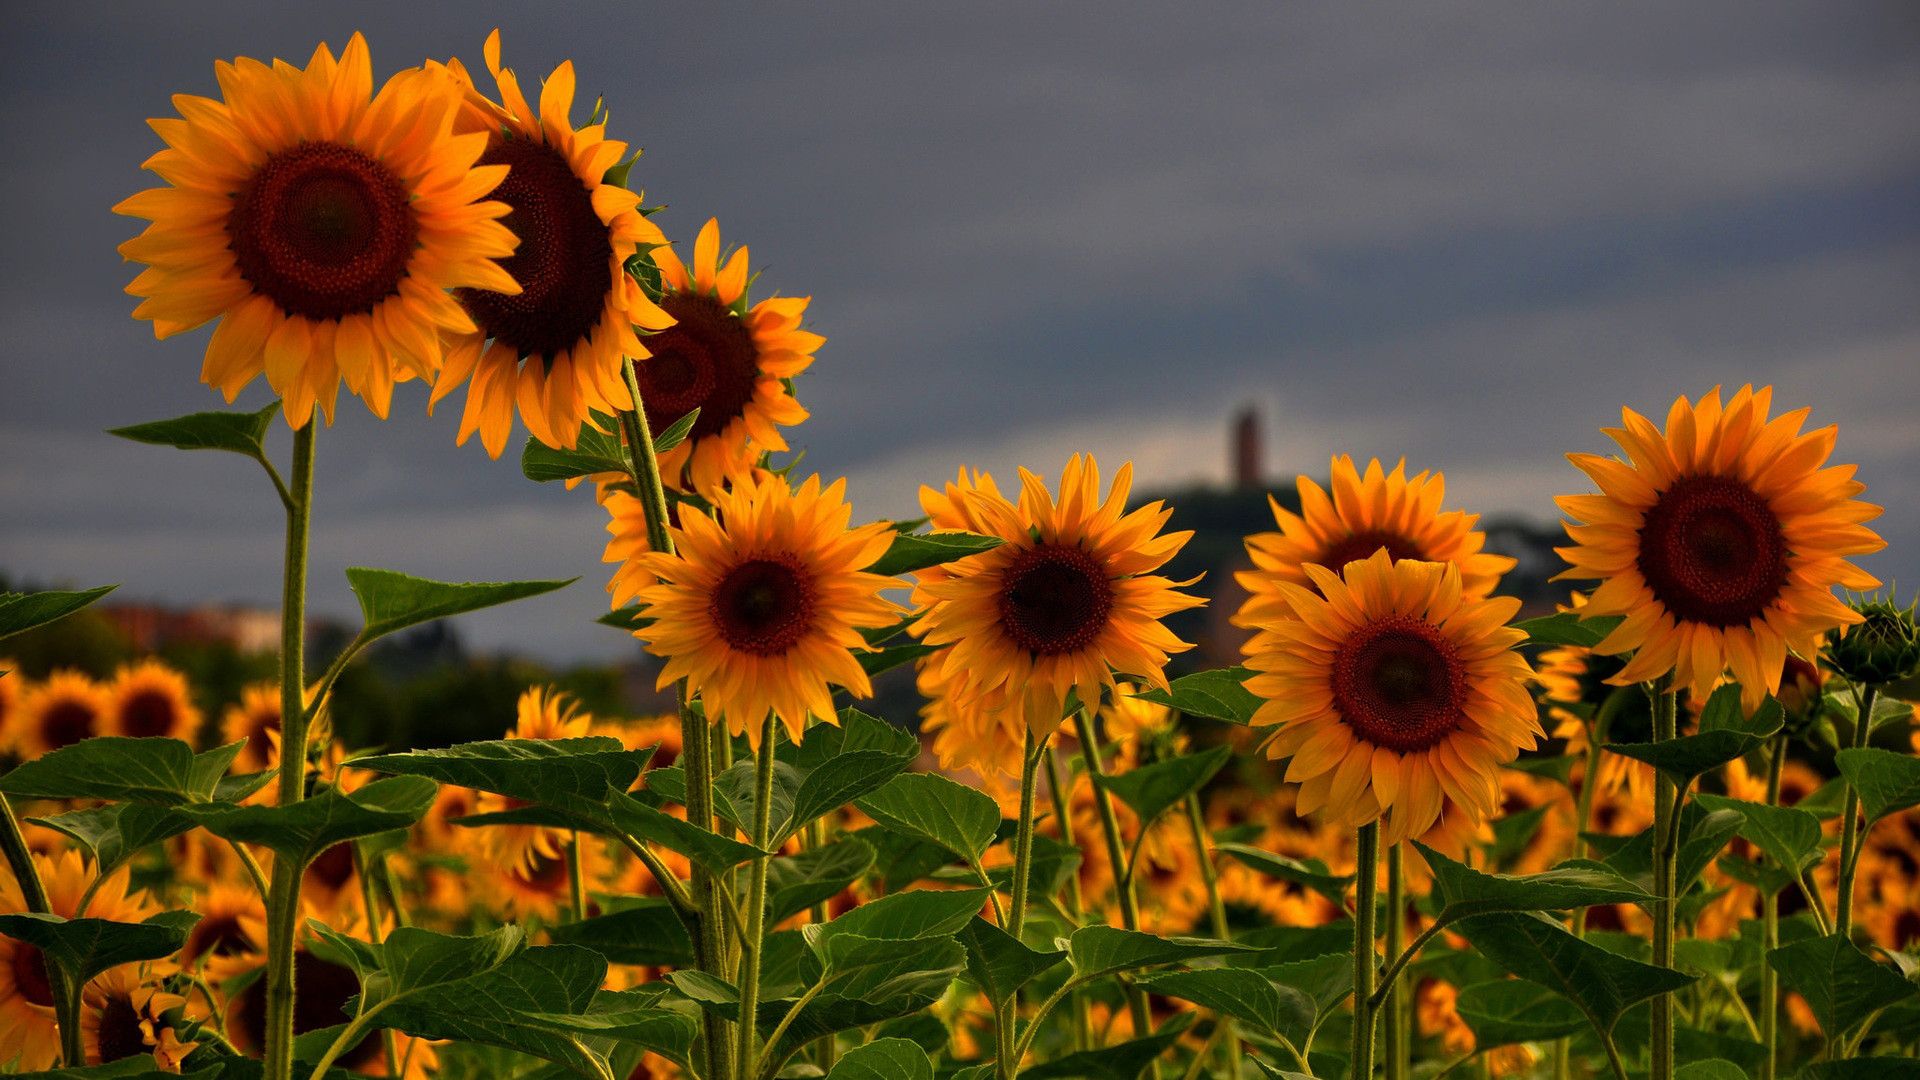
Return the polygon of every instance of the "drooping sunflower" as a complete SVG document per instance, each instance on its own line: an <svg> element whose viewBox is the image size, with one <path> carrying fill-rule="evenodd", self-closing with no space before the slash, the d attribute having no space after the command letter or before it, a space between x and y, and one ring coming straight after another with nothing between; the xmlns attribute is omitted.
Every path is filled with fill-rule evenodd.
<svg viewBox="0 0 1920 1080"><path fill-rule="evenodd" d="M1473 597L1490 595L1502 574L1516 565L1513 558L1483 552L1486 534L1474 528L1479 515L1443 510L1444 475L1426 470L1408 478L1403 460L1387 473L1378 459L1369 459L1363 473L1346 454L1331 458L1330 494L1304 474L1297 478L1301 514L1290 513L1270 497L1270 507L1281 532L1251 535L1245 544L1254 569L1235 574L1249 595L1232 622L1248 629L1288 615L1289 604L1279 586L1284 582L1311 588L1315 585L1303 567L1314 564L1338 574L1349 562L1364 559L1384 547L1392 558L1455 563L1460 567L1464 592Z"/></svg>
<svg viewBox="0 0 1920 1080"><path fill-rule="evenodd" d="M505 734L507 739L557 740L588 736L594 717L581 711L576 701L550 688L534 686L524 691L517 700L515 726ZM489 826L480 831L490 860L499 867L525 871L538 859L564 859L567 831L544 826L514 824ZM522 804L503 795L480 793L475 813L505 812Z"/></svg>
<svg viewBox="0 0 1920 1080"><path fill-rule="evenodd" d="M718 519L690 513L671 532L677 554L645 552L636 556L657 582L639 591L642 614L654 623L637 632L649 652L667 659L656 684L663 689L684 677L701 696L710 722L725 722L757 744L763 720L771 710L795 741L800 740L809 715L834 723L831 684L865 697L873 690L854 653L871 650L859 632L897 622L902 611L881 593L901 585L899 579L865 572L890 546L895 530L885 521L850 529L851 506L845 501L843 479L823 488L817 475L792 489L784 477L755 478L715 496Z"/></svg>
<svg viewBox="0 0 1920 1080"><path fill-rule="evenodd" d="M786 451L788 446L778 427L797 425L810 415L792 395L789 381L813 363L813 354L826 339L799 328L810 297L775 297L746 306L750 276L748 248L738 248L722 263L718 220L710 219L698 233L690 270L669 247L654 251L664 291L660 305L676 323L646 340L651 357L635 368L650 428L657 433L697 407L701 411L686 440L661 456L660 468L668 485L707 493L753 467L761 451Z"/></svg>
<svg viewBox="0 0 1920 1080"><path fill-rule="evenodd" d="M219 318L205 355L201 379L232 399L263 371L295 429L308 423L317 405L330 422L340 381L384 419L395 382L434 376L441 364L441 334L473 330L473 322L446 290L468 286L517 292L518 286L495 261L513 252L514 236L498 220L508 207L487 198L507 169L481 160L486 137L454 134L462 87L443 70L408 69L375 90L366 40L356 33L338 59L322 44L304 68L243 58L215 65L223 99L176 95L181 118L150 121L167 146L145 164L169 183L121 201L114 211L152 222L140 236L121 245L123 257L149 265L126 290L145 299L134 312L164 338Z"/></svg>
<svg viewBox="0 0 1920 1080"><path fill-rule="evenodd" d="M183 968L203 971L209 984L216 986L265 963L266 929L267 918L264 903L255 889L250 886L217 881L211 883L193 900L192 909L202 916L194 925L178 955Z"/></svg>
<svg viewBox="0 0 1920 1080"><path fill-rule="evenodd" d="M225 743L245 740L246 744L235 758L232 768L237 772L254 772L274 767L278 759L277 738L282 723L280 689L276 683L262 682L243 687L239 702L228 707L222 718L222 738Z"/></svg>
<svg viewBox="0 0 1920 1080"><path fill-rule="evenodd" d="M1882 511L1853 497L1865 490L1851 465L1823 467L1834 447L1836 427L1801 433L1808 409L1769 418L1772 389L1744 386L1723 404L1718 387L1695 403L1676 398L1663 431L1632 409L1623 409L1623 427L1605 430L1626 452L1628 460L1589 454L1568 455L1601 492L1558 497L1573 545L1558 550L1571 566L1561 577L1601 579L1584 610L1593 615L1621 615L1625 620L1593 649L1600 655L1634 654L1610 682L1624 686L1668 675L1702 701L1728 668L1742 685L1744 706L1750 711L1778 687L1788 651L1812 658L1827 630L1856 623L1860 617L1831 594L1834 586L1871 590L1879 582L1846 560L1885 546L1864 524Z"/></svg>
<svg viewBox="0 0 1920 1080"><path fill-rule="evenodd" d="M920 578L912 599L925 612L913 629L927 644L948 647L936 657L955 692L979 699L978 707L1005 710L1014 730L1045 737L1061 724L1070 694L1092 709L1123 674L1166 689L1164 669L1170 654L1192 648L1164 627L1162 617L1206 603L1178 589L1187 584L1156 574L1190 538L1191 532L1161 533L1172 512L1157 501L1128 512L1132 464L1122 465L1103 501L1096 461L1076 454L1065 467L1057 503L1038 476L1021 469L1022 491L1017 505L984 486L966 499L981 531L1004 540L1000 547L947 564L938 575Z"/></svg>
<svg viewBox="0 0 1920 1080"><path fill-rule="evenodd" d="M201 722L201 713L193 703L185 675L154 658L121 668L107 688L110 702L103 734L133 737L165 737L193 741Z"/></svg>
<svg viewBox="0 0 1920 1080"><path fill-rule="evenodd" d="M1280 727L1267 746L1270 757L1290 759L1285 779L1301 785L1297 809L1351 829L1379 819L1383 844L1426 833L1449 802L1484 819L1499 800L1499 769L1542 734L1527 686L1528 666L1514 648L1526 635L1505 625L1519 607L1518 599L1469 597L1458 564L1394 559L1382 549L1372 556L1346 565L1341 576L1312 563L1306 567L1316 589L1287 582L1280 585L1293 614L1262 626L1242 648L1255 675L1245 685L1265 700L1252 722Z"/></svg>
<svg viewBox="0 0 1920 1080"><path fill-rule="evenodd" d="M483 55L499 91L498 103L483 95L458 59L446 65L467 91L457 128L485 139L484 164L510 168L493 195L510 209L504 222L521 243L504 265L519 287L506 290L483 284L455 292L471 323L446 333L447 359L430 397L435 403L463 383L469 384L457 440L461 445L478 430L487 453L498 458L505 448L516 410L532 435L549 446L572 448L590 409L610 413L632 407L622 374L623 357L647 357L635 328L664 330L673 319L652 302L625 266L630 258L666 242L659 229L640 213L640 197L607 176L627 156L627 143L606 138L604 122L575 128L571 119L576 83L572 61L563 62L546 78L537 110L525 99L514 71L501 66L498 30L488 36Z"/></svg>
<svg viewBox="0 0 1920 1080"><path fill-rule="evenodd" d="M181 1062L198 1044L180 1039L180 1033L165 1018L168 1012L180 1008L183 1020L203 1019L184 996L166 991L162 980L148 965L126 965L109 970L88 983L82 995L81 1027L88 1064L104 1064L136 1057L149 1057L160 1072L179 1072Z"/></svg>
<svg viewBox="0 0 1920 1080"><path fill-rule="evenodd" d="M23 757L32 758L105 732L111 702L107 690L89 676L74 670L57 670L22 695L16 745Z"/></svg>

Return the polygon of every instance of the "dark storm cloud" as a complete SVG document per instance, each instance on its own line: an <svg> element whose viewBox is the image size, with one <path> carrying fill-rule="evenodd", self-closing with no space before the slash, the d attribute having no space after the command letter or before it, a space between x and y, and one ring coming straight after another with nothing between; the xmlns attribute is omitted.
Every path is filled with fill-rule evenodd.
<svg viewBox="0 0 1920 1080"><path fill-rule="evenodd" d="M214 57L275 54L303 61L315 41L367 30L383 70L425 56L472 55L495 24L523 78L574 57L584 92L608 96L617 133L649 149L636 173L677 238L716 214L780 291L809 294L828 345L801 384L813 465L850 476L863 513L909 513L915 487L966 463L1053 471L1077 447L1137 460L1146 483L1221 476L1224 414L1246 400L1265 407L1277 465L1319 472L1329 451L1376 453L1446 468L1456 502L1548 517L1548 495L1579 483L1560 453L1599 447L1622 402L1648 411L1719 382L1774 380L1783 401L1813 404L1815 423L1843 421L1839 453L1862 464L1896 551L1872 563L1885 576L1920 571L1920 426L1912 418L1920 380L1920 28L1905 5L1470 6L1094 5L385 5L16 5L0 94L9 153L1 167L0 317L9 337L0 427L0 568L40 575L125 582L137 596L269 600L276 594L277 519L267 488L245 463L125 446L94 431L218 403L194 378L205 332L161 344L131 319L115 245L137 229L106 207L149 182L137 165L158 144L143 123L176 91L211 93ZM587 575L572 591L466 625L479 641L563 657L624 647L587 619L600 608L600 517L588 500L527 484L512 463L452 446L458 401L429 421L419 386L404 388L386 425L349 400L322 440L314 606L350 611L338 568L360 562L451 578Z"/></svg>

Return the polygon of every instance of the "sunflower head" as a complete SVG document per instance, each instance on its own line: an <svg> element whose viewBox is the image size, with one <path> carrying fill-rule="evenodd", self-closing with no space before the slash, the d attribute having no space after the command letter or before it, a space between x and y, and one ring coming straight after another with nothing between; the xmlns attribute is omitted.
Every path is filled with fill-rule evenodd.
<svg viewBox="0 0 1920 1080"><path fill-rule="evenodd" d="M763 720L772 712L798 742L810 715L831 723L835 717L831 687L836 684L864 697L873 692L855 654L871 650L859 631L894 624L901 611L881 594L900 585L898 579L865 572L889 547L895 530L885 521L849 529L851 510L844 497L844 479L824 487L817 476L792 489L784 477L768 476L716 494L715 517L687 513L671 531L676 553L644 552L637 556L654 583L638 591L643 614L652 624L636 632L649 652L667 659L657 681L662 689L685 677L704 703L709 718L758 743Z"/></svg>
<svg viewBox="0 0 1920 1080"><path fill-rule="evenodd" d="M1178 590L1187 584L1156 574L1193 535L1189 532L1162 533L1172 512L1157 501L1129 512L1125 508L1132 481L1131 463L1122 466L1103 499L1097 462L1077 455L1066 465L1057 502L1040 478L1023 469L1019 503L1010 502L987 482L942 493L922 492L923 503L949 502L983 533L1002 539L1002 545L921 576L913 598L925 613L914 628L927 644L948 647L936 658L950 692L980 708L1005 711L1012 728L1046 736L1061 724L1069 699L1094 709L1122 673L1166 689L1164 669L1170 654L1192 648L1165 628L1162 617L1206 603Z"/></svg>
<svg viewBox="0 0 1920 1080"><path fill-rule="evenodd" d="M227 743L244 740L246 744L235 759L234 768L242 772L265 770L272 767L277 759L277 734L281 726L280 688L273 682L260 682L243 687L239 702L229 705L222 718L222 740Z"/></svg>
<svg viewBox="0 0 1920 1080"><path fill-rule="evenodd" d="M202 715L193 704L187 681L182 673L155 659L149 659L122 669L109 686L110 705L104 734L134 737L166 737L191 741L197 735Z"/></svg>
<svg viewBox="0 0 1920 1080"><path fill-rule="evenodd" d="M472 321L446 292L459 286L519 290L496 261L513 251L514 237L498 220L509 208L486 198L507 171L480 163L485 137L456 137L453 125L461 106L461 85L443 70L412 68L375 89L366 41L356 33L338 59L323 43L304 68L243 58L215 66L223 97L175 96L182 117L150 121L167 146L145 163L170 185L132 195L114 210L152 223L120 249L125 258L148 265L126 290L144 299L134 312L164 338L217 319L201 376L230 400L263 371L295 428L307 424L317 406L330 420L341 381L384 418L395 382L432 377L442 364L441 333L472 331Z"/></svg>
<svg viewBox="0 0 1920 1080"><path fill-rule="evenodd" d="M1349 563L1339 576L1315 564L1307 567L1315 588L1283 583L1292 614L1260 627L1243 649L1255 674L1245 685L1265 700L1252 722L1280 728L1269 744L1269 756L1290 759L1285 779L1301 784L1297 809L1349 828L1380 820L1385 843L1426 833L1449 803L1483 819L1497 806L1499 769L1542 734L1527 686L1529 667L1514 649L1525 634L1506 625L1520 604L1513 598L1477 598L1466 594L1458 565L1394 559L1378 549L1367 559Z"/></svg>
<svg viewBox="0 0 1920 1080"><path fill-rule="evenodd" d="M498 458L505 448L516 410L532 435L549 446L572 448L590 409L609 414L632 407L622 374L623 357L647 357L635 328L660 331L673 323L627 270L628 260L666 242L659 230L639 210L639 196L616 181L628 144L606 138L604 122L576 128L571 119L577 81L571 61L558 65L542 86L538 109L527 100L513 71L503 66L497 30L487 40L483 56L499 91L497 102L483 94L460 61L428 69L449 72L465 91L456 130L480 141L482 163L506 171L493 197L506 207L504 222L520 245L503 263L511 287L479 283L455 292L467 322L446 332L447 361L430 396L435 403L462 384L469 384L457 440L462 444L477 431L488 454Z"/></svg>
<svg viewBox="0 0 1920 1080"><path fill-rule="evenodd" d="M1728 668L1739 682L1749 712L1778 687L1788 651L1814 656L1826 632L1862 619L1832 594L1833 587L1874 588L1879 583L1847 560L1882 548L1884 542L1865 526L1881 509L1853 498L1864 490L1852 466L1825 466L1837 434L1833 426L1805 434L1806 408L1771 418L1771 389L1746 386L1724 401L1717 387L1695 403L1682 396L1671 406L1664 431L1631 409L1623 409L1623 426L1606 432L1626 451L1627 459L1586 454L1568 456L1601 489L1596 493L1558 497L1573 545L1558 550L1571 566L1561 577L1599 579L1584 612L1625 618L1593 651L1605 655L1634 654L1610 681L1624 686L1668 675L1702 701Z"/></svg>
<svg viewBox="0 0 1920 1080"><path fill-rule="evenodd" d="M1915 620L1916 601L1901 609L1889 598L1873 597L1856 601L1850 606L1860 619L1856 625L1828 631L1826 658L1831 667L1854 683L1879 687L1909 679L1920 673L1920 630Z"/></svg>
<svg viewBox="0 0 1920 1080"><path fill-rule="evenodd" d="M582 711L572 698L552 688L534 686L523 692L516 703L516 726L505 735L508 740L557 740L583 737L590 734L594 717ZM487 855L497 866L528 871L539 858L564 860L566 833L559 829L536 825L511 824L493 826L481 831ZM491 793L479 794L475 812L490 813L517 809L525 804L518 800Z"/></svg>
<svg viewBox="0 0 1920 1080"><path fill-rule="evenodd" d="M106 732L112 702L107 689L83 673L71 670L56 670L21 696L16 744L22 756L31 758Z"/></svg>
<svg viewBox="0 0 1920 1080"><path fill-rule="evenodd" d="M650 357L635 369L650 428L659 432L696 408L701 411L686 439L660 458L664 478L676 488L708 493L752 468L763 451L785 451L789 447L779 428L804 422L808 415L793 396L790 381L809 366L824 337L799 328L810 298L768 298L748 307L749 260L744 246L722 260L718 222L710 219L697 235L690 268L667 246L653 252L664 290L659 304L675 323L646 339Z"/></svg>

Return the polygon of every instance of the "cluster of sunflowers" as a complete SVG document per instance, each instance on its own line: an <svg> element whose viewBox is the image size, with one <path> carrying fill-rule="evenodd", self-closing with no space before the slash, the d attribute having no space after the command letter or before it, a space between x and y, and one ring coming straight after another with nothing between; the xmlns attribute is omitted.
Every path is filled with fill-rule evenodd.
<svg viewBox="0 0 1920 1080"><path fill-rule="evenodd" d="M236 702L219 740L203 739L177 676L136 667L106 690L64 673L33 687L0 678L0 710L21 763L0 777L0 844L13 875L0 908L0 1063L57 1077L421 1075L629 1078L1413 1077L1475 1066L1498 1075L1895 1076L1920 1039L1915 883L1920 882L1920 758L1912 742L1920 646L1910 609L1834 595L1879 584L1847 560L1881 548L1852 466L1828 466L1835 438L1751 387L1676 401L1663 426L1624 409L1619 457L1571 456L1599 490L1566 497L1568 577L1599 583L1558 614L1523 622L1472 514L1445 506L1441 476L1334 458L1329 490L1301 477L1300 510L1246 541L1243 667L1168 676L1170 659L1190 649L1163 621L1205 601L1162 572L1187 541L1161 502L1129 507L1133 474L1074 456L1055 487L1023 468L1013 493L978 471L921 491L924 521L853 524L844 482L794 478L782 429L806 419L792 386L824 339L801 328L806 299L748 299L751 265L708 221L683 262L627 185L634 162L598 103L576 128L572 66L555 68L532 106L493 36L483 50L494 97L457 61L422 63L375 87L365 41L293 64L219 64L220 100L180 95L149 167L168 182L119 208L152 222L122 253L148 266L129 288L162 337L215 321L202 378L232 398L262 373L278 400L262 413L205 413L116 431L141 442L243 453L263 465L288 515L280 680ZM468 384L460 432L499 457L519 416L528 478L589 484L608 516L611 623L640 639L680 708L650 720L596 720L547 688L528 689L504 738L424 750L340 747L330 734L331 688L366 645L403 628L560 588L567 582L446 583L371 568L347 571L366 625L317 677L306 664L303 620L316 432L343 384L385 418L395 384L418 377L440 398ZM842 702L910 664L923 700L919 738ZM0 595L0 637L60 618L100 597L100 591ZM277 408L295 432L284 479L262 443Z"/></svg>

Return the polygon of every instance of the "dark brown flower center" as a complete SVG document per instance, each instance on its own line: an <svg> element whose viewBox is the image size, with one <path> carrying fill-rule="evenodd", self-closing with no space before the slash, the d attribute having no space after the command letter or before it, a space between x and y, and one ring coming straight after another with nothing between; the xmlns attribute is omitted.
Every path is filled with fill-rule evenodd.
<svg viewBox="0 0 1920 1080"><path fill-rule="evenodd" d="M780 557L764 557L743 562L728 572L713 590L709 608L714 625L727 644L736 650L762 656L785 654L811 627L816 606L812 585L796 560Z"/></svg>
<svg viewBox="0 0 1920 1080"><path fill-rule="evenodd" d="M339 891L354 880L353 847L352 843L341 843L327 849L311 863L305 874L306 881L311 884L319 884L332 891Z"/></svg>
<svg viewBox="0 0 1920 1080"><path fill-rule="evenodd" d="M194 926L181 952L182 963L190 965L204 956L229 956L242 954L254 950L257 946L246 933L239 918L229 912L203 919Z"/></svg>
<svg viewBox="0 0 1920 1080"><path fill-rule="evenodd" d="M718 434L750 404L759 373L756 348L750 330L712 295L678 292L665 295L660 305L678 323L645 339L651 356L635 366L651 428L657 433L695 408L702 410L688 437L695 440Z"/></svg>
<svg viewBox="0 0 1920 1080"><path fill-rule="evenodd" d="M343 1024L349 1018L343 1006L360 991L357 978L351 969L321 959L302 949L294 957L295 998L294 1033L298 1035ZM234 1003L229 1034L237 1036L242 1049L257 1053L264 1049L266 981L264 976L252 980ZM380 1054L381 1042L377 1034L371 1033L336 1062L341 1068L353 1070L372 1062Z"/></svg>
<svg viewBox="0 0 1920 1080"><path fill-rule="evenodd" d="M226 228L240 273L255 288L286 311L318 320L337 320L348 314L370 312L376 304L399 291L417 243L418 227L406 187L384 164L356 148L333 142L307 142L274 155L258 168L236 195Z"/></svg>
<svg viewBox="0 0 1920 1080"><path fill-rule="evenodd" d="M1467 681L1463 664L1452 645L1431 624L1403 615L1391 615L1372 622L1355 631L1336 653L1333 666L1333 695L1342 719L1355 734L1372 744L1407 754L1432 748L1459 727L1467 694Z"/></svg>
<svg viewBox="0 0 1920 1080"><path fill-rule="evenodd" d="M104 1002L100 1013L97 1042L100 1063L112 1062L146 1053L148 1049L141 1025L142 1017L129 996L115 993Z"/></svg>
<svg viewBox="0 0 1920 1080"><path fill-rule="evenodd" d="M172 734L180 716L178 705L172 697L160 690L143 690L133 695L122 705L121 724L125 735L135 737L152 737Z"/></svg>
<svg viewBox="0 0 1920 1080"><path fill-rule="evenodd" d="M42 737L49 749L56 749L77 743L96 734L99 716L95 709L80 701L64 700L57 702L45 711L42 722Z"/></svg>
<svg viewBox="0 0 1920 1080"><path fill-rule="evenodd" d="M54 998L44 958L40 950L34 946L17 941L13 943L11 973L16 991L23 999L32 1004L49 1008L54 1005Z"/></svg>
<svg viewBox="0 0 1920 1080"><path fill-rule="evenodd" d="M1365 560L1384 547L1393 561L1426 558L1422 549L1398 533L1384 530L1367 530L1354 533L1331 544L1314 562L1339 576L1349 562Z"/></svg>
<svg viewBox="0 0 1920 1080"><path fill-rule="evenodd" d="M1077 547L1055 543L1043 543L1021 552L1003 573L998 605L1003 630L1016 645L1034 655L1051 656L1074 652L1092 645L1108 624L1114 601L1113 587L1103 567L1090 554Z"/></svg>
<svg viewBox="0 0 1920 1080"><path fill-rule="evenodd" d="M481 165L509 165L509 174L489 197L506 203L512 210L502 221L520 240L515 253L500 264L523 288L513 296L482 290L461 288L455 294L487 337L503 342L525 357L539 357L545 362L587 340L601 318L612 283L609 268L613 253L609 231L594 209L589 191L557 148L526 138L501 138L481 158Z"/></svg>
<svg viewBox="0 0 1920 1080"><path fill-rule="evenodd" d="M1742 626L1764 613L1780 595L1788 576L1787 546L1779 521L1765 500L1744 483L1729 477L1697 476L1677 480L1646 513L1639 534L1638 566L1656 598L1679 619L1721 627Z"/></svg>

